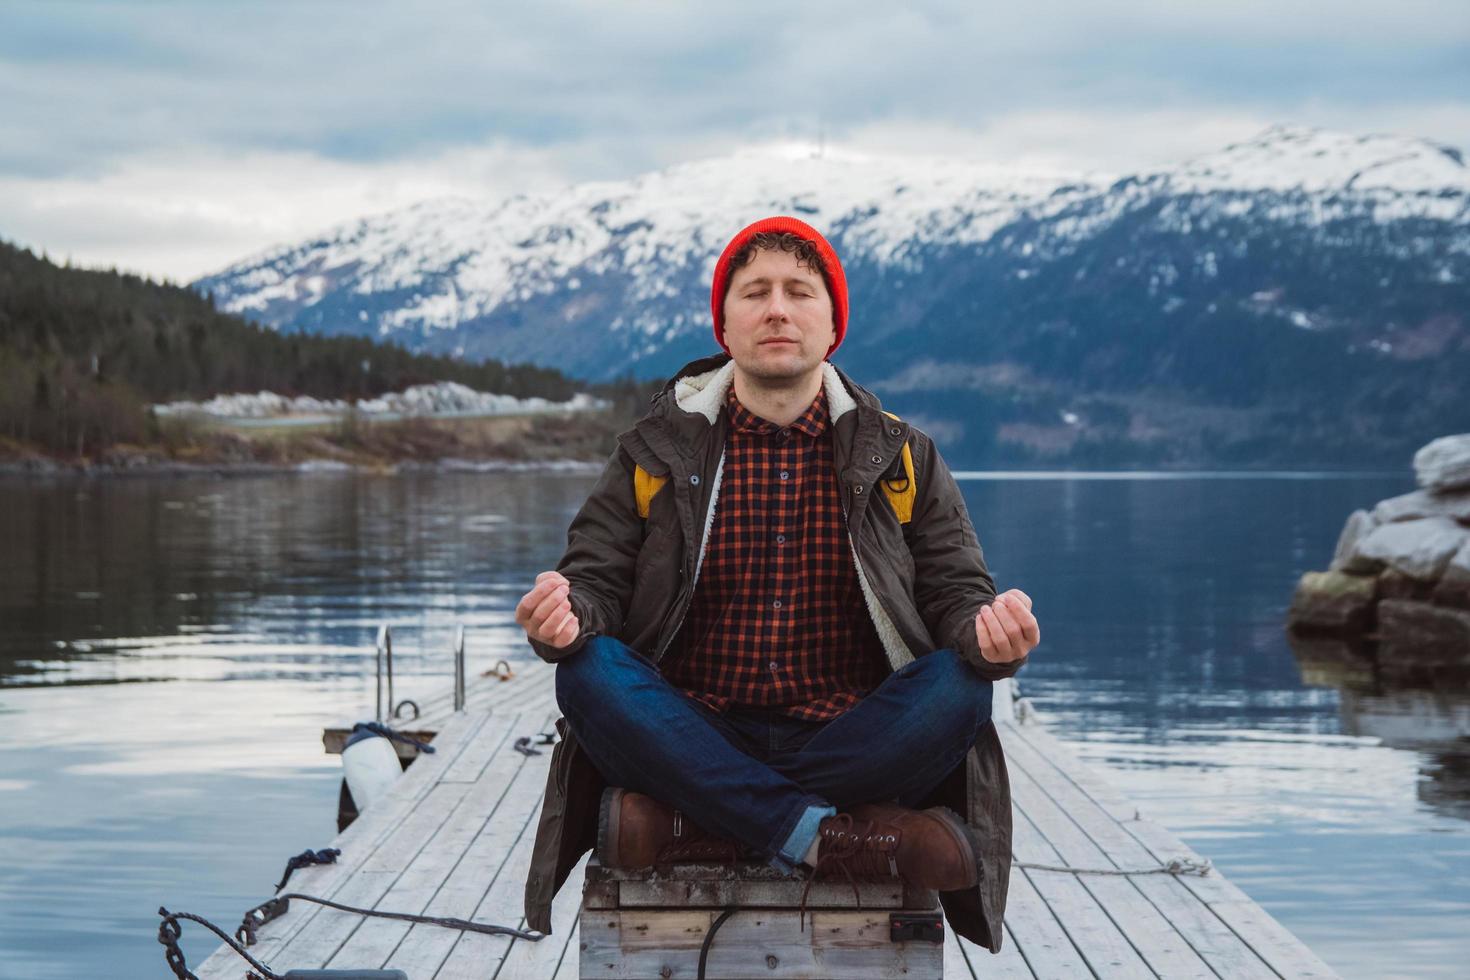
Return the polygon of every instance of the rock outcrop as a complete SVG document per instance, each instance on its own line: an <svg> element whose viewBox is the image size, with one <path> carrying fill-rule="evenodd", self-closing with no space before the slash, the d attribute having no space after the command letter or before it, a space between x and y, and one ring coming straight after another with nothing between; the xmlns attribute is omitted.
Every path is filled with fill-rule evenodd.
<svg viewBox="0 0 1470 980"><path fill-rule="evenodd" d="M1470 666L1470 433L1438 438L1416 452L1413 462L1419 490L1380 502L1370 510L1354 510L1343 527L1328 571L1305 573L1297 587L1288 617L1288 627L1296 634L1330 634L1376 640L1378 666L1392 672L1397 667Z"/></svg>

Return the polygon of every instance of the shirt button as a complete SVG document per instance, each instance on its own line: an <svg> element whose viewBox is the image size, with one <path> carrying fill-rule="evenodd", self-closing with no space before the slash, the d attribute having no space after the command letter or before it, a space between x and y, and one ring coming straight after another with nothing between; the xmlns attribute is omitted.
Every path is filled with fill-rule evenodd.
<svg viewBox="0 0 1470 980"><path fill-rule="evenodd" d="M773 601L772 605L774 609L778 609L782 608L782 601L778 599Z"/></svg>
<svg viewBox="0 0 1470 980"><path fill-rule="evenodd" d="M857 485L853 488L855 494L861 494L863 491L863 485Z"/></svg>
<svg viewBox="0 0 1470 980"><path fill-rule="evenodd" d="M773 672L777 672L779 669L779 665L776 661L769 662L769 669Z"/></svg>
<svg viewBox="0 0 1470 980"><path fill-rule="evenodd" d="M789 479L789 471L785 470L779 471L779 476L780 480L785 481Z"/></svg>
<svg viewBox="0 0 1470 980"><path fill-rule="evenodd" d="M776 542L779 544L784 544L786 540L785 534L778 534L776 537Z"/></svg>

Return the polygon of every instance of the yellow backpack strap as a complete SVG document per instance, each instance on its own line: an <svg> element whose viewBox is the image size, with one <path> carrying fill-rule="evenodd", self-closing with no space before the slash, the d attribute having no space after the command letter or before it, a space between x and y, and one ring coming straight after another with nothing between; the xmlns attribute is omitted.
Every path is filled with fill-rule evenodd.
<svg viewBox="0 0 1470 980"><path fill-rule="evenodd" d="M883 478L880 482L884 493L898 518L901 525L909 523L912 518L917 489L912 456L908 440L902 445L901 456L903 477ZM899 421L899 417L889 412L884 412L891 418Z"/></svg>
<svg viewBox="0 0 1470 980"><path fill-rule="evenodd" d="M668 480L668 475L658 476L652 475L640 465L635 468L634 481L635 496L638 514L643 519L647 519L649 515L651 500Z"/></svg>

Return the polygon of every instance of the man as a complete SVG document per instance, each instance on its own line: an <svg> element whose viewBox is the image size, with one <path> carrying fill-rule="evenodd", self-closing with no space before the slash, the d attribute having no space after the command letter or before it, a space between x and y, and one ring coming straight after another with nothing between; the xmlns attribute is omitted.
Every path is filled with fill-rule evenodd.
<svg viewBox="0 0 1470 980"><path fill-rule="evenodd" d="M791 217L773 217L749 225L732 239L716 264L711 300L715 337L727 353L688 364L653 400L649 414L619 438L619 447L568 532L569 546L556 571L542 573L516 610L539 656L556 664L557 698L563 713L526 890L528 925L548 932L553 894L589 847L609 865L634 867L745 851L790 874L896 875L939 892L954 931L998 952L1010 862L1010 801L1003 757L990 715L991 681L1016 673L1040 638L1029 597L1016 589L997 597L959 490L929 438L895 417L827 361L847 332L847 288L839 258L818 231Z"/></svg>

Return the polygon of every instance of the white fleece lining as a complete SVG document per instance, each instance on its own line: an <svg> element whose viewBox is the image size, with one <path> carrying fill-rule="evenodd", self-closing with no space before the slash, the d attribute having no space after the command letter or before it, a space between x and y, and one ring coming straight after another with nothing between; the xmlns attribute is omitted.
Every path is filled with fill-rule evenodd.
<svg viewBox="0 0 1470 980"><path fill-rule="evenodd" d="M707 512L694 574L694 584L697 584L698 579L704 558L716 511L716 505L722 480L725 455L723 450L717 465L710 492L711 496Z"/></svg>
<svg viewBox="0 0 1470 980"><path fill-rule="evenodd" d="M849 544L852 551L858 580L865 602L892 669L896 671L915 659L897 629L876 599L858 558L856 547L849 530Z"/></svg>
<svg viewBox="0 0 1470 980"><path fill-rule="evenodd" d="M711 425L715 424L734 376L735 364L731 360L719 368L696 375L690 375L677 380L674 387L675 400L679 408L687 412L703 415ZM846 389L833 364L823 361L823 387L827 396L829 415L833 421L856 408L856 401Z"/></svg>

